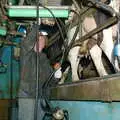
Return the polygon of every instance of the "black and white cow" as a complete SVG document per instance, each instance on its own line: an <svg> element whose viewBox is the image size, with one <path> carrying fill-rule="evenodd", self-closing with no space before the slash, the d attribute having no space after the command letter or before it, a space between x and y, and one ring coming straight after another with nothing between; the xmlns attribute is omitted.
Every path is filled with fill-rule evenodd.
<svg viewBox="0 0 120 120"><path fill-rule="evenodd" d="M88 49L89 47L89 53L92 59L97 71L99 75L99 76L103 76L108 75L108 74L103 64L102 59L102 51L103 51L112 65L113 65L114 61L113 60L113 51L114 45L113 36L116 36L115 27L114 25L114 30L113 32L113 27L110 27L106 29L104 29L102 33L100 33L101 35L98 34L89 39L82 43L83 46L87 46ZM84 18L82 25L82 35L84 35L86 34L95 28L100 24L104 22L103 21L107 20L108 17L109 19L109 15L106 14L98 11L96 15L95 13L95 16L88 16ZM76 46L78 47L74 47L69 51L68 58L70 62L72 71L72 81L74 82L79 80L78 73L77 71L79 62L82 56L79 52L81 48L81 46ZM119 10L119 5L120 5L118 0L112 0L109 5L110 6L116 10L117 13ZM77 26L73 27L74 28L69 29L67 36L69 41L71 41L75 32ZM70 21L73 22L75 15L74 17L74 13L71 13L71 16ZM77 10L73 4L73 8L76 12ZM79 33L76 38L76 40L79 39ZM119 68L118 67L114 68L118 71L119 71ZM63 80L60 82L63 83Z"/></svg>

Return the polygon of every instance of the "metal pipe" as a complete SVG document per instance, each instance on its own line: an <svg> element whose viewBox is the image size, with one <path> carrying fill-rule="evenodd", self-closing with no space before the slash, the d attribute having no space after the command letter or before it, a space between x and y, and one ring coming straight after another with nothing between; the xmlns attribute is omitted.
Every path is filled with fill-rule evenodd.
<svg viewBox="0 0 120 120"><path fill-rule="evenodd" d="M39 94L39 86L40 88L39 83L39 76L40 78L39 73L40 69L39 66L40 62L39 64L39 29L37 26L36 31L37 31L36 34L36 47L37 51L36 58L36 88L35 93L36 91L35 96L35 100L34 113L34 120L37 120L38 108ZM36 9L36 14L37 18L36 16L37 25L39 25L39 0L35 1L37 2Z"/></svg>
<svg viewBox="0 0 120 120"><path fill-rule="evenodd" d="M36 6L24 6L26 5L22 6L23 5L19 6L6 6L6 8L11 9L36 9ZM70 6L47 6L47 8L51 9L55 9L66 10L70 9ZM39 6L39 9L44 9L44 8Z"/></svg>

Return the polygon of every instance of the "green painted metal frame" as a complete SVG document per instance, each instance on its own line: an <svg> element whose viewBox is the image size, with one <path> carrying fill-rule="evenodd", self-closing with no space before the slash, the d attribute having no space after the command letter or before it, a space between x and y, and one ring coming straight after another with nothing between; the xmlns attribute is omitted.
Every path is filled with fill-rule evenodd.
<svg viewBox="0 0 120 120"><path fill-rule="evenodd" d="M37 10L36 6L9 6L8 9L8 16L11 17L18 17L31 18L29 17L35 18L37 14L36 15L36 10ZM61 7L57 6L59 7L51 6L49 6L47 7L51 10L55 17L64 18L68 18L69 14L69 7L65 6L59 6ZM46 9L42 7L39 7L39 17L45 17L49 18L53 17L51 13Z"/></svg>

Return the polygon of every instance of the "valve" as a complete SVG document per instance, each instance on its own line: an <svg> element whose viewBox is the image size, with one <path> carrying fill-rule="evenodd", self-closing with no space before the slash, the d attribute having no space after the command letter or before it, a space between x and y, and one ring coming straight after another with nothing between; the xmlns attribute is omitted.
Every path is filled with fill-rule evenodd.
<svg viewBox="0 0 120 120"><path fill-rule="evenodd" d="M62 109L58 108L57 108L53 114L53 118L56 120L64 120L64 111Z"/></svg>

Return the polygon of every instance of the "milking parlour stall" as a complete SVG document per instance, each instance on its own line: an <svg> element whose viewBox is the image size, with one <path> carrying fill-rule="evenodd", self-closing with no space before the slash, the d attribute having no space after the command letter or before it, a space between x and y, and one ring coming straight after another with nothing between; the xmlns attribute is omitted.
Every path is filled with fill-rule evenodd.
<svg viewBox="0 0 120 120"><path fill-rule="evenodd" d="M0 0L0 120L120 120L120 77L120 0Z"/></svg>

